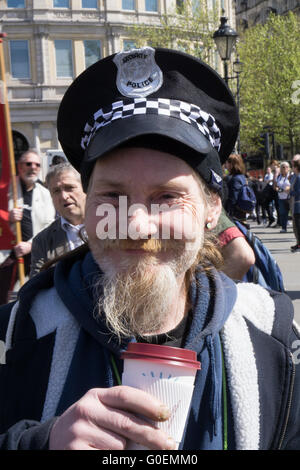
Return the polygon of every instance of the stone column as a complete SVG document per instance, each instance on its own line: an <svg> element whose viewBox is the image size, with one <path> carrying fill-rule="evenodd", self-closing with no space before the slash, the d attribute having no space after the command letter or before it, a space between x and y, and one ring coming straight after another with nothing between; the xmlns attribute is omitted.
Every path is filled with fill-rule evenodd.
<svg viewBox="0 0 300 470"><path fill-rule="evenodd" d="M37 55L36 59L37 63L37 82L40 84L45 85L49 83L48 70L49 61L48 44L48 39L49 35L43 26L39 26L38 30L35 34L36 42L36 47Z"/></svg>
<svg viewBox="0 0 300 470"><path fill-rule="evenodd" d="M40 123L36 121L34 121L33 123L32 121L33 135L33 145L35 149L36 149L39 154L41 153L40 148L40 142L39 129L39 125Z"/></svg>

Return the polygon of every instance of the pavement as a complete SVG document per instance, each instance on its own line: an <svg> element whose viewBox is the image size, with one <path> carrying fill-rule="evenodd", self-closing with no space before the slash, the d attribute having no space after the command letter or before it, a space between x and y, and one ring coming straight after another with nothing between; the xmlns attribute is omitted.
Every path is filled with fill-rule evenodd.
<svg viewBox="0 0 300 470"><path fill-rule="evenodd" d="M252 232L257 235L273 255L279 266L283 276L285 290L293 302L296 322L300 325L300 252L294 253L290 252L290 246L295 245L296 241L291 224L288 226L287 233L280 233L281 227L274 228L272 227L268 228L250 220L250 227Z"/></svg>

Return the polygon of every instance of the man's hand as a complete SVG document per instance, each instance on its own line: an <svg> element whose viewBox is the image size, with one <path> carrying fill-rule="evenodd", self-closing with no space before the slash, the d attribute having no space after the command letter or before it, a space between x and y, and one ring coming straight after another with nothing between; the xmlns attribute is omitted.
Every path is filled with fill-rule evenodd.
<svg viewBox="0 0 300 470"><path fill-rule="evenodd" d="M13 208L9 213L9 219L11 223L14 223L18 221L21 221L23 217L23 209L21 208Z"/></svg>
<svg viewBox="0 0 300 470"><path fill-rule="evenodd" d="M169 413L166 407L160 403L157 399L143 391L128 386L118 386L106 389L97 388L89 390L83 397L64 412L55 422L50 434L49 446L50 450L90 450L94 449L109 450L122 450L126 448L126 443L128 439L154 450L170 450L175 449L175 442L161 430L146 421L143 417L155 421L164 421L168 419Z"/></svg>
<svg viewBox="0 0 300 470"><path fill-rule="evenodd" d="M24 256L31 252L31 246L32 246L31 242L23 241L14 246L14 250L16 258L19 258Z"/></svg>

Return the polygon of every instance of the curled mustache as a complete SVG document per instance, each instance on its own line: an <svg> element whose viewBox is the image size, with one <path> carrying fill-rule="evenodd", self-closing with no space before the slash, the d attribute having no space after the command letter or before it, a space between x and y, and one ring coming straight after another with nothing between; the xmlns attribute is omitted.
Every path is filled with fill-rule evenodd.
<svg viewBox="0 0 300 470"><path fill-rule="evenodd" d="M176 240L158 239L151 238L149 239L141 239L137 240L127 239L113 239L115 240L107 239L102 241L103 248L112 250L116 249L133 250L141 250L154 253L166 251L172 249L177 249L186 243L180 240Z"/></svg>

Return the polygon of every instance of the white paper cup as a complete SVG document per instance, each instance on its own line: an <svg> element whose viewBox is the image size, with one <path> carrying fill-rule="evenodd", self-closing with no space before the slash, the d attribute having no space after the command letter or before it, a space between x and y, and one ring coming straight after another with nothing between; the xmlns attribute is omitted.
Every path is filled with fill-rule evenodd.
<svg viewBox="0 0 300 470"><path fill-rule="evenodd" d="M194 387L194 381L197 370L200 369L200 364L196 359L196 352L184 349L143 343L130 343L126 352L121 355L124 360L124 371L122 377L122 384L134 387L143 390L156 397L170 409L171 415L167 421L153 424L165 431L168 435L174 439L178 447L181 441L189 411ZM137 449L147 449L134 442L129 441L126 449L130 450Z"/></svg>

